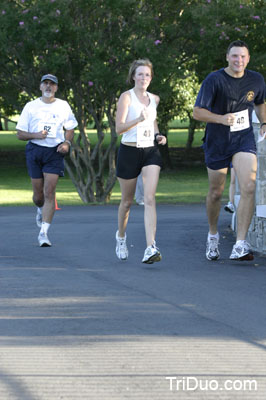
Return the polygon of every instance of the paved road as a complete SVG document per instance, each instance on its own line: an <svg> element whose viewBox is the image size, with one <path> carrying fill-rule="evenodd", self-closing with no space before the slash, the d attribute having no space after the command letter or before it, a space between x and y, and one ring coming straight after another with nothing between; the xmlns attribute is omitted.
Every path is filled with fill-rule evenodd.
<svg viewBox="0 0 266 400"><path fill-rule="evenodd" d="M81 399L106 400L223 399L241 400L266 399L266 258L258 256L251 262L233 262L228 259L235 238L229 228L230 216L222 210L220 219L221 259L217 262L208 262L205 258L205 244L207 229L204 205L159 205L158 210L158 227L157 240L163 256L163 261L148 267L141 263L144 250L143 207L132 207L128 230L129 261L125 262L118 261L114 252L117 206L65 207L57 211L49 236L53 244L52 248L39 248L37 242L38 229L35 225L34 207L0 207L0 400L77 400Z"/></svg>

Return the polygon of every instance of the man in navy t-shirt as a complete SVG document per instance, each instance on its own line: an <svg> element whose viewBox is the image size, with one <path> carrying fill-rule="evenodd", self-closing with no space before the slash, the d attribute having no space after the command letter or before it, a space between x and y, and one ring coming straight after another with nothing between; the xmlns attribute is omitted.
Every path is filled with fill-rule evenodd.
<svg viewBox="0 0 266 400"><path fill-rule="evenodd" d="M254 109L261 124L260 134L264 135L266 131L266 107L265 103L266 93L265 83L261 74L246 69L250 58L249 49L245 42L238 40L231 43L227 50L226 58L228 66L208 75L202 85L197 97L193 112L194 119L207 123L203 145L209 181L209 190L206 201L209 229L206 251L207 260L217 260L220 256L218 247L219 241L219 234L217 230L218 219L220 211L220 201L225 186L228 167L232 163L238 179L241 195L237 213L237 238L229 259L234 260L252 260L253 256L250 246L246 239L247 232L254 212L254 200L257 166L256 147L252 124L252 113Z"/></svg>

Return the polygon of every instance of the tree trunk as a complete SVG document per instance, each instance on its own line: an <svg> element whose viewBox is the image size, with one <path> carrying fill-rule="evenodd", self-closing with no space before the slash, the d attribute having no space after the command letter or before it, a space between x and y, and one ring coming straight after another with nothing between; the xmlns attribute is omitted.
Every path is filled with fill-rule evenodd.
<svg viewBox="0 0 266 400"><path fill-rule="evenodd" d="M65 167L82 201L87 204L92 203L105 203L110 200L112 189L116 180L116 173L115 160L117 140L117 135L115 130L115 126L111 108L106 111L111 132L111 137L110 144L104 149L103 144L105 134L103 120L104 111L96 113L91 104L90 113L94 119L97 132L98 141L93 149L86 135L85 128L86 123L80 123L79 128L80 132L78 138L73 144L69 155L65 160ZM78 120L83 121L81 113L79 109L78 116Z"/></svg>
<svg viewBox="0 0 266 400"><path fill-rule="evenodd" d="M189 124L188 135L188 139L186 145L186 149L187 151L191 150L193 141L194 139L195 130L197 127L197 121L195 120L190 116L189 117Z"/></svg>
<svg viewBox="0 0 266 400"><path fill-rule="evenodd" d="M168 139L166 143L164 146L159 146L160 153L162 157L163 161L163 168L166 169L173 169L172 161L171 161L169 149L168 143ZM168 128L162 128L160 129L167 138L168 136Z"/></svg>
<svg viewBox="0 0 266 400"><path fill-rule="evenodd" d="M169 150L168 141L167 142L164 146L159 146L160 151L163 161L163 168L166 169L173 169L173 167L171 159Z"/></svg>

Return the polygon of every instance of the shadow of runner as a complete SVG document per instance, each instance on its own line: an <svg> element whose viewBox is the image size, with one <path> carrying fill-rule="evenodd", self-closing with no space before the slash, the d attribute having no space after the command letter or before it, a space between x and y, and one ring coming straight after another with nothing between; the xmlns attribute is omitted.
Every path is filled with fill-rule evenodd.
<svg viewBox="0 0 266 400"><path fill-rule="evenodd" d="M26 384L22 381L23 377L24 376L19 376L11 374L10 374L5 370L1 368L0 369L0 390L1 398L2 400L6 399L19 400L36 400L36 396L31 394L30 389L26 387ZM16 362L15 359L14 362Z"/></svg>

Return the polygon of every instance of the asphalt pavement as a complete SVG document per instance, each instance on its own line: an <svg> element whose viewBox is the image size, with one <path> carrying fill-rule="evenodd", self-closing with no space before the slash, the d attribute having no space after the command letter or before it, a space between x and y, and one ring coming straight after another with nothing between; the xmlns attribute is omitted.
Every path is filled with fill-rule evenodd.
<svg viewBox="0 0 266 400"><path fill-rule="evenodd" d="M128 399L149 400L180 399L257 400L266 398L266 258L256 253L254 261L230 261L229 256L235 239L230 227L230 215L222 210L219 223L221 259L215 262L207 261L205 257L207 226L205 205L158 205L157 244L162 252L163 260L149 266L141 263L145 247L143 219L143 206L132 206L127 233L128 237L129 259L125 262L119 261L115 254L115 236L118 206L96 206L62 207L56 213L48 235L53 245L49 248L39 248L37 240L39 229L35 225L35 207L0 207L0 400L124 400Z"/></svg>

